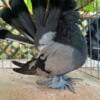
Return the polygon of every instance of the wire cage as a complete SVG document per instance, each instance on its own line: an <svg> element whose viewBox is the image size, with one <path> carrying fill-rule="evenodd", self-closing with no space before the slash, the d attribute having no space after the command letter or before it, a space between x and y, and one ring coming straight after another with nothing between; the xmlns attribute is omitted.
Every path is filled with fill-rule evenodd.
<svg viewBox="0 0 100 100"><path fill-rule="evenodd" d="M85 12L83 8L82 11L83 11L81 15L82 21L82 23L86 23L85 24L84 28L82 28L83 33L86 38L88 46L88 57L86 62L83 67L79 69L81 71L94 77L98 79L100 79L100 26L99 17L100 15L99 10L100 8L98 6L98 2L100 5L100 1L99 0L95 0L96 2L92 4L92 8L95 9L96 12L92 13L92 14L89 12ZM11 60L16 58L13 58L15 57L13 56L18 54L19 49L23 47L23 50L23 51L21 51L24 55L19 56L21 57L17 57L19 61L22 61L23 58L23 61L26 61L30 59L33 55L35 56L36 52L36 51L32 49L33 48L27 45L19 44L19 46L15 48L14 49L12 45L16 45L17 42L13 42L6 40L8 41L5 41L1 43L0 44L2 48L0 48L0 69L12 68L13 67L11 61ZM11 53L10 52L11 48L12 50L11 54L6 55L6 51L7 52ZM92 2L90 1L94 1L92 0L87 0L88 4ZM87 4L84 4L84 0L82 0L83 2L83 6ZM90 25L94 25L93 23L95 23L95 27ZM35 51L35 53L30 52L32 51ZM24 51L24 50L26 49L26 51ZM77 0L79 1L81 0ZM32 56L30 56L31 54ZM95 29L92 29L93 28Z"/></svg>
<svg viewBox="0 0 100 100"><path fill-rule="evenodd" d="M86 33L86 37L85 35L87 41L88 51L88 56L87 60L85 64L80 70L81 71L98 79L100 79L100 14L99 10L100 12L100 7L98 7L98 4L100 4L100 1L99 0L95 0L95 4L94 2L91 7L95 10L95 12L91 14L90 12L86 13L88 12L84 12L83 17L82 15L83 19L86 19L87 23L87 27L84 28ZM92 0L88 0L90 4L91 1Z"/></svg>

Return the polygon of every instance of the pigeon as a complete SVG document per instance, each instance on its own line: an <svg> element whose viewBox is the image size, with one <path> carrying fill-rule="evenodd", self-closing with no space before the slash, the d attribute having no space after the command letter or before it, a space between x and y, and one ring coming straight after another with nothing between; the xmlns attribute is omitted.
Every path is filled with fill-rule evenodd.
<svg viewBox="0 0 100 100"><path fill-rule="evenodd" d="M39 57L35 63L35 68L33 63L33 68L31 65L31 69L35 69L39 75L47 76L48 78L47 80L43 80L36 82L39 84L46 85L49 87L59 89L65 89L67 88L73 92L74 92L73 83L73 79L70 78L65 76L66 73L72 72L72 71L77 69L81 67L85 62L87 57L87 46L85 38L82 34L82 33L79 28L78 23L79 18L78 13L71 11L67 12L64 14L63 19L61 23L58 27L59 27L58 33L52 32L48 32L39 40L40 44L45 45L44 49L41 50L41 53ZM50 40L47 38L51 35L50 34L54 37ZM41 66L39 62L43 63L42 66ZM61 24L62 26L62 27L60 26ZM44 63L44 67L43 65Z"/></svg>
<svg viewBox="0 0 100 100"><path fill-rule="evenodd" d="M85 63L87 56L87 46L85 38L79 28L80 18L79 14L78 12L74 10L76 6L76 4L75 0L69 0L71 1L65 0L32 0L33 10L33 15L30 15L23 1L24 0L11 0L10 4L12 9L6 8L8 12L9 9L10 16L9 21L5 12L7 11L4 11L0 14L3 19L4 20L9 24L22 31L23 31L23 35L32 42L35 47L38 48L39 52L36 58L32 58L31 60L24 64L16 62L12 62L21 67L18 69L12 69L15 71L21 73L27 73L31 72L31 74L43 76L47 77L47 80L39 80L38 79L37 84L41 85L45 85L49 87L49 88L60 89L68 89L73 92L74 92L73 81L74 79L64 75L75 70L79 68ZM24 70L20 70L20 69L20 68Z"/></svg>

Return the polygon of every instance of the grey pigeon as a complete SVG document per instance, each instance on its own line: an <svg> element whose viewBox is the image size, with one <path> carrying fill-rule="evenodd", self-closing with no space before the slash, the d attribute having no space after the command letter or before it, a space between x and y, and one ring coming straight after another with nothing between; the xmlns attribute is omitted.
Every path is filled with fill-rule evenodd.
<svg viewBox="0 0 100 100"><path fill-rule="evenodd" d="M79 68L85 63L87 56L87 47L85 39L82 34L82 33L79 28L80 18L80 17L78 12L74 10L76 6L75 0L50 0L50 2L48 6L46 8L45 1L47 5L46 0L32 0L32 4L34 5L33 16L30 15L25 5L22 0L11 0L10 4L12 9L6 9L1 13L1 17L8 23L15 27L15 28L20 30L23 31L23 35L26 37L23 39L27 39L26 38L31 42L38 48L39 52L38 56L34 59L33 58L28 62L25 64L18 63L16 62L12 62L18 65L19 64L22 70L18 69L14 69L14 71L21 73L28 72L35 73L33 74L47 76L48 80L42 80L36 82L39 84L46 85L51 88L61 89L65 89L67 88L73 92L74 92L73 83L73 79L69 78L70 77L65 76L65 74L70 72ZM6 15L8 14L9 16Z"/></svg>

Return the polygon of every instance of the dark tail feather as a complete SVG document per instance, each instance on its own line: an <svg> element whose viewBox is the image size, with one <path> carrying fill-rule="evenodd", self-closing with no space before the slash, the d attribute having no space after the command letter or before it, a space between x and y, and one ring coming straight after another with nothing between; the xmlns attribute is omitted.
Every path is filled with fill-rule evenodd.
<svg viewBox="0 0 100 100"><path fill-rule="evenodd" d="M60 9L58 8L52 8L49 13L46 21L46 27L47 27L49 31L56 31L56 30L60 16Z"/></svg>
<svg viewBox="0 0 100 100"><path fill-rule="evenodd" d="M33 20L35 24L37 29L39 30L40 29L41 30L40 26L41 27L45 27L45 31L56 31L56 30L58 23L60 15L60 9L58 8L52 8L49 12L48 10L48 14L49 15L45 16L46 12L44 8L42 7L38 7L40 8L36 8L34 11L34 14L33 19L35 20Z"/></svg>
<svg viewBox="0 0 100 100"><path fill-rule="evenodd" d="M0 17L7 23L11 25L12 25L12 19L16 18L15 17L12 13L10 9L8 8L2 8L4 9L0 10Z"/></svg>
<svg viewBox="0 0 100 100"><path fill-rule="evenodd" d="M22 36L18 35L15 35L10 32L10 31L3 29L1 30L0 31L0 39L4 40L7 39L15 40L20 42L29 44L33 45L33 42L32 42L26 38Z"/></svg>
<svg viewBox="0 0 100 100"><path fill-rule="evenodd" d="M43 27L44 22L45 10L43 7L37 7L39 8L35 8L34 11L33 20L35 24L37 29L38 29L42 26Z"/></svg>
<svg viewBox="0 0 100 100"><path fill-rule="evenodd" d="M30 15L26 6L24 2L24 0L11 0L10 4L11 6L12 13L14 13L14 15L17 15L19 21L24 28L24 30L25 28L28 33L30 37L31 36L32 39L36 38L35 37L35 27L34 23L33 23Z"/></svg>
<svg viewBox="0 0 100 100"><path fill-rule="evenodd" d="M0 16L4 21L12 26L25 35L29 40L33 42L33 40L29 34L28 33L26 29L22 26L17 17L17 16L14 15L9 8L4 8L2 11L1 9Z"/></svg>
<svg viewBox="0 0 100 100"><path fill-rule="evenodd" d="M4 8L4 9L0 11L0 17L7 23L19 30L19 29L24 31L24 32L28 32L26 31L25 31L24 26L23 28L17 18L18 17L14 15L9 8Z"/></svg>
<svg viewBox="0 0 100 100"><path fill-rule="evenodd" d="M33 8L33 12L35 8L40 7L46 8L47 2L47 0L31 0Z"/></svg>

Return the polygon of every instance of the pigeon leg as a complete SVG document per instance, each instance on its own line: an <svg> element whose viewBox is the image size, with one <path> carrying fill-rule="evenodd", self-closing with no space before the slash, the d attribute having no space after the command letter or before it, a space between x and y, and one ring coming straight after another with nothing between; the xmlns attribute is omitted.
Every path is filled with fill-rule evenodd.
<svg viewBox="0 0 100 100"><path fill-rule="evenodd" d="M46 80L41 80L36 82L41 85L46 85L50 88L57 89L67 89L74 93L75 93L74 84L75 86L74 81L75 80L80 80L77 78L73 79L75 78L70 78L66 76L66 77L62 75L60 76L55 76Z"/></svg>

